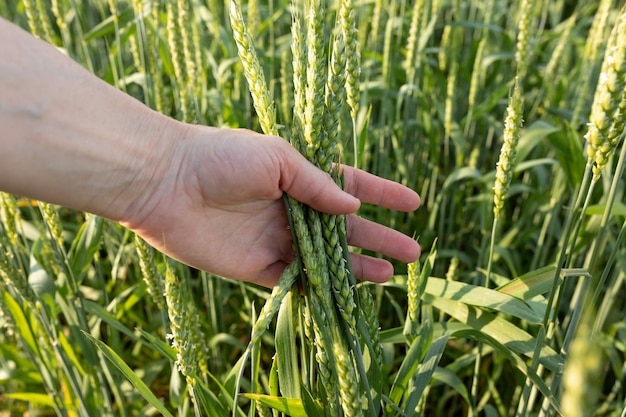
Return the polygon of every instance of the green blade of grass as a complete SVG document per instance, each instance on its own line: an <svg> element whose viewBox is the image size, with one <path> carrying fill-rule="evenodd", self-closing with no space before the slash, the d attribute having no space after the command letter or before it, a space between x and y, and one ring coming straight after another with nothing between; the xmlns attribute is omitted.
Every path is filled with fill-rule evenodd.
<svg viewBox="0 0 626 417"><path fill-rule="evenodd" d="M174 417L158 399L150 389L135 373L119 356L119 355L106 344L83 331L83 333L104 355L129 381L137 390L142 397L147 401L165 417Z"/></svg>
<svg viewBox="0 0 626 417"><path fill-rule="evenodd" d="M556 266L547 266L527 273L519 277L514 279L507 283L496 288L496 291L516 297L523 300L528 300L536 296L549 292L552 287Z"/></svg>
<svg viewBox="0 0 626 417"><path fill-rule="evenodd" d="M33 335L31 327L22 309L8 291L2 291L2 299L4 305L10 313L15 323L15 328L19 330L20 337L33 354L38 354L38 346Z"/></svg>
<svg viewBox="0 0 626 417"><path fill-rule="evenodd" d="M95 255L100 248L104 221L101 217L92 215L81 227L71 246L68 256L69 263L77 282L81 282L84 275L87 271Z"/></svg>
<svg viewBox="0 0 626 417"><path fill-rule="evenodd" d="M455 391L465 400L467 405L471 405L471 401L469 397L469 393L464 383L455 372L447 368L437 367L433 374L433 378L438 381L442 382L450 387Z"/></svg>
<svg viewBox="0 0 626 417"><path fill-rule="evenodd" d="M438 297L461 302L465 304L486 308L508 314L533 323L540 323L542 318L538 313L533 310L524 302L510 295L483 287L456 281L449 281L444 279L430 277L426 286L425 293Z"/></svg>
<svg viewBox="0 0 626 417"><path fill-rule="evenodd" d="M280 307L277 318L275 339L277 364L279 385L280 391L283 396L290 398L299 398L301 389L299 368L298 363L298 356L296 342L296 333L292 310L292 298L289 294L283 300Z"/></svg>
<svg viewBox="0 0 626 417"><path fill-rule="evenodd" d="M424 300L464 324L488 336L509 350L532 358L536 345L536 339L531 335L504 318L458 301L442 298L425 293ZM563 358L556 352L548 346L542 346L539 362L552 371L559 372L563 369Z"/></svg>
<svg viewBox="0 0 626 417"><path fill-rule="evenodd" d="M301 399L280 397L260 394L247 393L242 396L257 401L280 412L284 413L292 417L310 417L305 410Z"/></svg>
<svg viewBox="0 0 626 417"><path fill-rule="evenodd" d="M388 396L389 400L395 405L399 405L403 396L406 394L406 390L410 380L415 374L423 358L427 348L429 348L431 342L430 335L425 332L420 332L411 345L397 373ZM387 411L390 411L389 406Z"/></svg>
<svg viewBox="0 0 626 417"><path fill-rule="evenodd" d="M46 394L25 392L19 392L17 393L4 393L2 397L6 398L42 405L49 407L54 407L54 401L50 396Z"/></svg>
<svg viewBox="0 0 626 417"><path fill-rule="evenodd" d="M448 335L444 335L433 341L421 365L414 384L406 402L405 409L407 413L407 416L415 415L414 411L431 379L440 361L448 341Z"/></svg>

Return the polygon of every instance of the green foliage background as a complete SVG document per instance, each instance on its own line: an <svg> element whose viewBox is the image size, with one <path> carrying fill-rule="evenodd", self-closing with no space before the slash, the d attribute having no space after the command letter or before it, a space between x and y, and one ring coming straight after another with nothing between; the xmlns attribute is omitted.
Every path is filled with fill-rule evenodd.
<svg viewBox="0 0 626 417"><path fill-rule="evenodd" d="M350 115L342 115L342 161L407 185L422 194L423 206L417 213L405 214L364 206L360 215L418 237L424 253L421 270L428 279L419 295L423 346L417 348L402 334L407 320L407 265L395 264L396 276L388 285L373 287L385 356L382 379L390 398L401 387L421 395L406 415L531 415L626 415L625 377L626 319L624 280L626 256L622 238L625 215L621 142L590 194L584 213L576 197L587 193L585 133L609 33L624 5L623 1L529 1L527 46L516 54L524 2L505 1L372 0L355 2L361 59L361 100L356 122L357 144L353 146ZM176 357L167 337L167 312L143 279L133 234L109 221L3 194L0 234L0 270L3 278L0 305L0 408L8 415L153 415L156 401L173 414L190 415L199 410L210 415L230 415L236 373L256 315L268 291L195 271L151 253L153 268L163 275L168 268L190 287L208 369L200 393L202 405L194 408L185 382L174 366ZM0 0L0 15L47 40L101 78L165 114L191 123L259 129L228 21L228 2L213 0L144 1ZM289 126L292 108L289 1L256 2L241 2L278 109L279 123ZM509 97L519 75L525 113L515 169L502 216L493 235L493 187ZM274 342L272 327L264 337L257 371L264 391L272 393ZM514 296L529 312L521 314L514 301L495 303L496 292ZM186 11L180 25L172 26L167 17L173 10ZM241 397L236 415L255 412L248 399ZM335 3L328 2L327 27L334 28ZM133 380L117 368L122 360L138 378ZM383 415L403 415L388 406ZM433 342L439 336L447 337L441 348ZM400 396L397 407L405 407L409 398ZM492 244L491 279L486 278ZM397 378L407 372L406 387Z"/></svg>

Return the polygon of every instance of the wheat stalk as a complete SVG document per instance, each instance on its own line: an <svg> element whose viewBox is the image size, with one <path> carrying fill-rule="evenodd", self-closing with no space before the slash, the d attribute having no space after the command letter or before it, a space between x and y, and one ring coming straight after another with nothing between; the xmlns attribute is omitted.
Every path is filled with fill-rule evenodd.
<svg viewBox="0 0 626 417"><path fill-rule="evenodd" d="M198 381L201 375L206 374L208 369L206 361L207 353L198 313L191 297L186 283L181 280L168 265L165 274L165 294L170 332L167 337L171 340L171 344L176 352L176 364L177 368L185 378L187 385L197 409L201 406L197 401L195 392Z"/></svg>
<svg viewBox="0 0 626 417"><path fill-rule="evenodd" d="M290 263L282 273L276 286L274 286L270 295L263 307L259 315L252 328L250 344L254 345L258 342L277 312L283 299L291 289L300 273L302 266L297 259Z"/></svg>
<svg viewBox="0 0 626 417"><path fill-rule="evenodd" d="M278 130L276 122L276 115L275 104L269 93L269 90L255 49L252 40L244 22L240 7L236 0L230 1L229 14L234 37L237 45L238 53L244 69L245 74L253 100L254 107L259 118L259 122L264 133L271 135L278 136Z"/></svg>
<svg viewBox="0 0 626 417"><path fill-rule="evenodd" d="M41 0L24 0L23 3L31 33L35 36L48 42L54 45L55 41L52 33L51 24L47 14L47 7L44 6Z"/></svg>
<svg viewBox="0 0 626 417"><path fill-rule="evenodd" d="M324 114L326 60L324 59L325 51L322 5L320 0L308 0L306 7L306 44L307 48L306 63L306 78L304 118L303 132L306 145L304 152L305 157L319 166L317 152L324 140L325 133L322 129Z"/></svg>
<svg viewBox="0 0 626 417"><path fill-rule="evenodd" d="M343 344L339 335L336 335L334 339L333 350L337 363L337 369L339 392L342 401L341 402L345 417L359 417L363 416L362 408L357 376L355 372L352 359L347 349Z"/></svg>
<svg viewBox="0 0 626 417"><path fill-rule="evenodd" d="M522 0L520 7L521 15L518 21L518 29L515 54L518 76L522 79L525 77L529 63L529 53L531 50L531 17L534 5L533 0Z"/></svg>
<svg viewBox="0 0 626 417"><path fill-rule="evenodd" d="M605 41L605 30L611 10L613 0L601 0L588 35L583 54L580 75L582 79L578 86L578 91L572 114L572 125L577 126L581 118L581 115L586 107L588 98L588 94L590 86L588 80L590 75L597 67L599 54L603 49L603 45Z"/></svg>
<svg viewBox="0 0 626 417"><path fill-rule="evenodd" d="M142 276L148 291L153 301L162 312L166 309L164 297L165 289L163 278L156 268L156 262L154 254L155 250L145 242L142 238L135 234L134 241L135 246L139 259L139 263Z"/></svg>
<svg viewBox="0 0 626 417"><path fill-rule="evenodd" d="M359 108L360 94L360 54L354 12L351 1L349 0L342 0L340 7L340 18L339 23L343 36L343 40L345 44L346 68L345 74L346 80L346 88L347 102L350 108L351 118L356 119Z"/></svg>
<svg viewBox="0 0 626 417"><path fill-rule="evenodd" d="M623 132L626 104L625 92L626 88L626 7L621 12L612 30L608 41L607 50L602 64L601 71L592 106L588 131L585 137L588 145L587 149L588 163L593 165L594 182L598 180L601 171L606 165L609 158L615 150Z"/></svg>
<svg viewBox="0 0 626 417"><path fill-rule="evenodd" d="M503 142L496 168L496 179L494 187L494 216L497 220L501 213L506 195L510 185L516 162L517 149L523 122L523 103L518 79L516 77L513 92L510 98L505 121L505 126L503 136Z"/></svg>
<svg viewBox="0 0 626 417"><path fill-rule="evenodd" d="M181 22L188 17L184 0L179 0L179 3L170 2L166 2L167 30L167 38L170 52L172 56L172 62L174 70L174 74L178 85L179 103L182 120L186 122L194 122L196 119L195 109L190 87L190 76L194 69L192 60L187 59L190 55L190 42L183 29Z"/></svg>

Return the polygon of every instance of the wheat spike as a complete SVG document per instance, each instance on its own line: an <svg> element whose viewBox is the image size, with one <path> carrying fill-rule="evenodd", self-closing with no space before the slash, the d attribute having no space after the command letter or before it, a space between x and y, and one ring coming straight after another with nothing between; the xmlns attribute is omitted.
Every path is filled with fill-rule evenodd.
<svg viewBox="0 0 626 417"><path fill-rule="evenodd" d="M406 322L404 330L404 335L410 343L417 337L420 301L419 286L419 281L420 273L419 262L416 261L408 264L407 293L408 302Z"/></svg>
<svg viewBox="0 0 626 417"><path fill-rule="evenodd" d="M139 259L139 263L142 276L147 288L148 292L152 298L153 302L157 305L160 310L165 311L166 307L164 298L165 288L163 278L156 268L156 261L154 255L155 250L145 242L142 238L135 234L134 239L135 246Z"/></svg>
<svg viewBox="0 0 626 417"><path fill-rule="evenodd" d="M253 100L255 110L259 118L259 122L264 133L271 135L278 136L278 130L276 122L276 112L274 102L270 95L261 65L260 65L257 54L243 19L241 9L238 2L234 0L230 3L229 13L231 24L239 55Z"/></svg>
<svg viewBox="0 0 626 417"><path fill-rule="evenodd" d="M340 24L345 44L346 66L345 77L346 75L346 88L347 102L350 108L351 118L356 119L359 110L360 92L360 54L354 12L351 1L349 0L342 0L340 7Z"/></svg>
<svg viewBox="0 0 626 417"><path fill-rule="evenodd" d="M504 142L501 149L499 159L496 168L496 179L494 187L494 215L497 220L500 216L506 194L509 188L516 162L517 148L519 141L521 129L523 122L523 104L519 84L519 80L516 78L513 91L509 101L503 137Z"/></svg>
<svg viewBox="0 0 626 417"><path fill-rule="evenodd" d="M322 126L324 118L324 110L326 70L325 49L322 6L320 0L308 0L306 8L306 34L307 56L304 120L303 132L306 145L304 152L306 158L317 164L316 154L322 142L324 142Z"/></svg>
<svg viewBox="0 0 626 417"><path fill-rule="evenodd" d="M302 267L299 261L295 258L286 268L281 275L277 285L273 288L271 293L264 305L252 329L250 344L256 344L260 339L263 334L276 314L284 297L286 296L295 282L301 271Z"/></svg>
<svg viewBox="0 0 626 417"><path fill-rule="evenodd" d="M8 239L10 244L13 248L17 248L20 246L18 242L18 228L21 227L21 216L14 198L13 196L7 193L0 192L0 222L3 226L4 232Z"/></svg>
<svg viewBox="0 0 626 417"><path fill-rule="evenodd" d="M605 167L610 156L615 150L622 135L625 117L624 110L626 106L625 100L626 76L626 6L621 12L611 32L607 46L607 50L602 64L601 71L592 106L588 130L586 135L588 163L593 164L594 181L599 179L601 170Z"/></svg>
<svg viewBox="0 0 626 417"><path fill-rule="evenodd" d="M517 73L519 77L523 79L527 71L529 60L529 53L531 49L531 44L530 39L532 31L531 24L531 17L534 4L533 0L522 0L520 7L521 15L518 22L518 30L515 55L517 67Z"/></svg>
<svg viewBox="0 0 626 417"><path fill-rule="evenodd" d="M197 311L189 293L186 283L182 282L173 271L172 267L168 266L165 273L165 297L171 332L168 336L171 340L172 346L176 352L176 364L178 369L186 379L189 388L194 389L197 377L207 370L206 361L206 344L203 337Z"/></svg>
<svg viewBox="0 0 626 417"><path fill-rule="evenodd" d="M345 417L359 417L363 416L361 401L359 394L359 383L354 368L352 359L347 349L338 334L334 339L333 348L335 358L337 362L337 372L339 391L343 411Z"/></svg>

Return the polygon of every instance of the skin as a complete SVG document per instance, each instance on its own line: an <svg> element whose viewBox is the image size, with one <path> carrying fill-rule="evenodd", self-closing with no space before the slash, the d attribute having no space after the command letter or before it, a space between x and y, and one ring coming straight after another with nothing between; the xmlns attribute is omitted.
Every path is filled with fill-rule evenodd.
<svg viewBox="0 0 626 417"><path fill-rule="evenodd" d="M246 131L185 124L155 112L138 101L100 80L49 45L0 18L0 190L89 212L114 220L131 229L156 248L185 264L226 277L271 287L294 255L282 194L286 193L315 209L333 214L348 214L348 233L350 245L377 252L406 263L418 259L421 250L413 239L385 226L365 220L354 214L362 202L403 211L415 211L420 203L419 196L411 189L360 170L342 166L345 176L345 191L336 186L328 174L313 166L283 139ZM357 277L377 282L388 280L394 271L387 260L352 253L352 261Z"/></svg>

